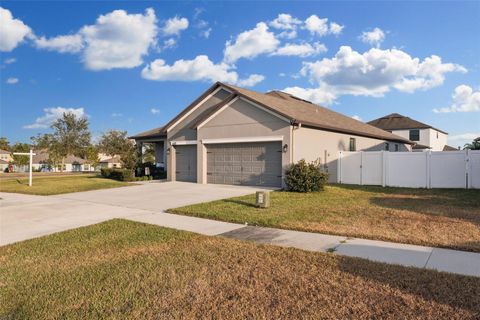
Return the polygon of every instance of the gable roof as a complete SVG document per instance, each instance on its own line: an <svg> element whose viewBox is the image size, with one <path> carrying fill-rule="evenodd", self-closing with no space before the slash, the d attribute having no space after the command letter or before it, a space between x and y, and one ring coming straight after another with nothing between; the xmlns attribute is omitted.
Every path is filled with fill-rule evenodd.
<svg viewBox="0 0 480 320"><path fill-rule="evenodd" d="M232 92L226 99L199 115L197 119L189 127L193 129L196 128L227 103L237 97L243 98L259 105L289 120L291 124L300 125L325 130L356 135L384 140L395 141L403 143L414 144L411 141L371 125L359 121L329 109L312 103L284 92L278 91L273 91L266 93L262 93L228 84L217 82L186 108L178 115L163 127L147 131L132 137L133 138L145 138L156 137L153 135L166 135L168 128L192 109L200 102L219 87L223 87Z"/></svg>
<svg viewBox="0 0 480 320"><path fill-rule="evenodd" d="M414 129L428 129L430 128L436 130L445 134L449 134L441 130L435 128L429 125L410 118L397 113L393 113L383 117L367 122L369 124L384 130L391 130Z"/></svg>
<svg viewBox="0 0 480 320"><path fill-rule="evenodd" d="M11 154L11 152L6 150L0 149L0 154Z"/></svg>
<svg viewBox="0 0 480 320"><path fill-rule="evenodd" d="M36 154L32 157L32 161L34 164L38 164L47 163L49 158L49 153L45 150L41 150L36 152ZM83 164L87 161L79 157L73 155L69 155L65 158L64 163L67 164Z"/></svg>

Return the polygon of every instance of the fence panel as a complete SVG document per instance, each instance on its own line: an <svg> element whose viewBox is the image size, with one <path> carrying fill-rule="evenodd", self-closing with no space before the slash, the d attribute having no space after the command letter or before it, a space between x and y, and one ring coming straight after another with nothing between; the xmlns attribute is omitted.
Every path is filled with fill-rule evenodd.
<svg viewBox="0 0 480 320"><path fill-rule="evenodd" d="M466 168L466 151L449 151L447 152L431 152L430 167L430 188L465 188L467 183Z"/></svg>
<svg viewBox="0 0 480 320"><path fill-rule="evenodd" d="M470 187L473 188L480 188L480 150L476 150L478 151L469 151L469 166L470 168L469 173Z"/></svg>
<svg viewBox="0 0 480 320"><path fill-rule="evenodd" d="M350 184L361 184L361 156L362 156L361 152L349 152L341 154L340 179L341 183Z"/></svg>
<svg viewBox="0 0 480 320"><path fill-rule="evenodd" d="M388 186L403 187L419 187L428 188L428 183L427 171L428 173L427 153L421 152L389 152L387 157L388 161L386 172L387 184Z"/></svg>
<svg viewBox="0 0 480 320"><path fill-rule="evenodd" d="M383 185L383 152L364 152L362 160L362 184L367 185Z"/></svg>

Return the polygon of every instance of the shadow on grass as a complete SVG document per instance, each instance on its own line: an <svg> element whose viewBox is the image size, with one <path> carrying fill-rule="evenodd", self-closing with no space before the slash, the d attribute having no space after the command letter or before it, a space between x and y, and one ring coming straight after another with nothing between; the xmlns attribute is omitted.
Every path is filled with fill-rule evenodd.
<svg viewBox="0 0 480 320"><path fill-rule="evenodd" d="M457 275L429 270L416 268L407 268L400 266L383 264L360 259L353 262L347 258L339 257L339 268L343 271L372 282L382 283L390 287L415 296L428 301L433 301L442 304L449 305L454 308L469 310L480 315L480 278ZM372 272L371 263L378 264L383 272Z"/></svg>
<svg viewBox="0 0 480 320"><path fill-rule="evenodd" d="M228 199L224 199L226 200L222 200L222 202L231 203L240 205L250 207L257 208L256 205L246 201L240 200Z"/></svg>

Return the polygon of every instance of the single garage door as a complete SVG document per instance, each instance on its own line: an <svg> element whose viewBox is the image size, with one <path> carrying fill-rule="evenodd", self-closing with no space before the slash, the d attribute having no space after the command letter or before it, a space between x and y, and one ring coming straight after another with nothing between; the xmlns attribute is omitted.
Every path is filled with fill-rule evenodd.
<svg viewBox="0 0 480 320"><path fill-rule="evenodd" d="M193 182L197 181L197 145L175 145L176 165L176 181Z"/></svg>
<svg viewBox="0 0 480 320"><path fill-rule="evenodd" d="M245 143L217 144L207 145L207 182L216 184L251 185L281 187L282 181L282 149L281 142L260 142L258 143Z"/></svg>

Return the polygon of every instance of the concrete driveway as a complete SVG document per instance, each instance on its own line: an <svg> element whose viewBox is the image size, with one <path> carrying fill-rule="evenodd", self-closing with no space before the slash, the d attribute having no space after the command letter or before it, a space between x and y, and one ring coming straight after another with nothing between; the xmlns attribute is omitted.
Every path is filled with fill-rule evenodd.
<svg viewBox="0 0 480 320"><path fill-rule="evenodd" d="M216 185L203 185L191 183L171 182L151 183L135 186L75 193L52 196L37 196L7 193L0 193L0 245L5 245L11 243L100 222L115 218L128 218L134 220L148 222L155 213L162 213L165 209L197 203L250 194L260 189L251 187ZM226 232L230 230L230 224L224 223L225 230L218 230ZM168 220L169 215L163 215L157 218Z"/></svg>

